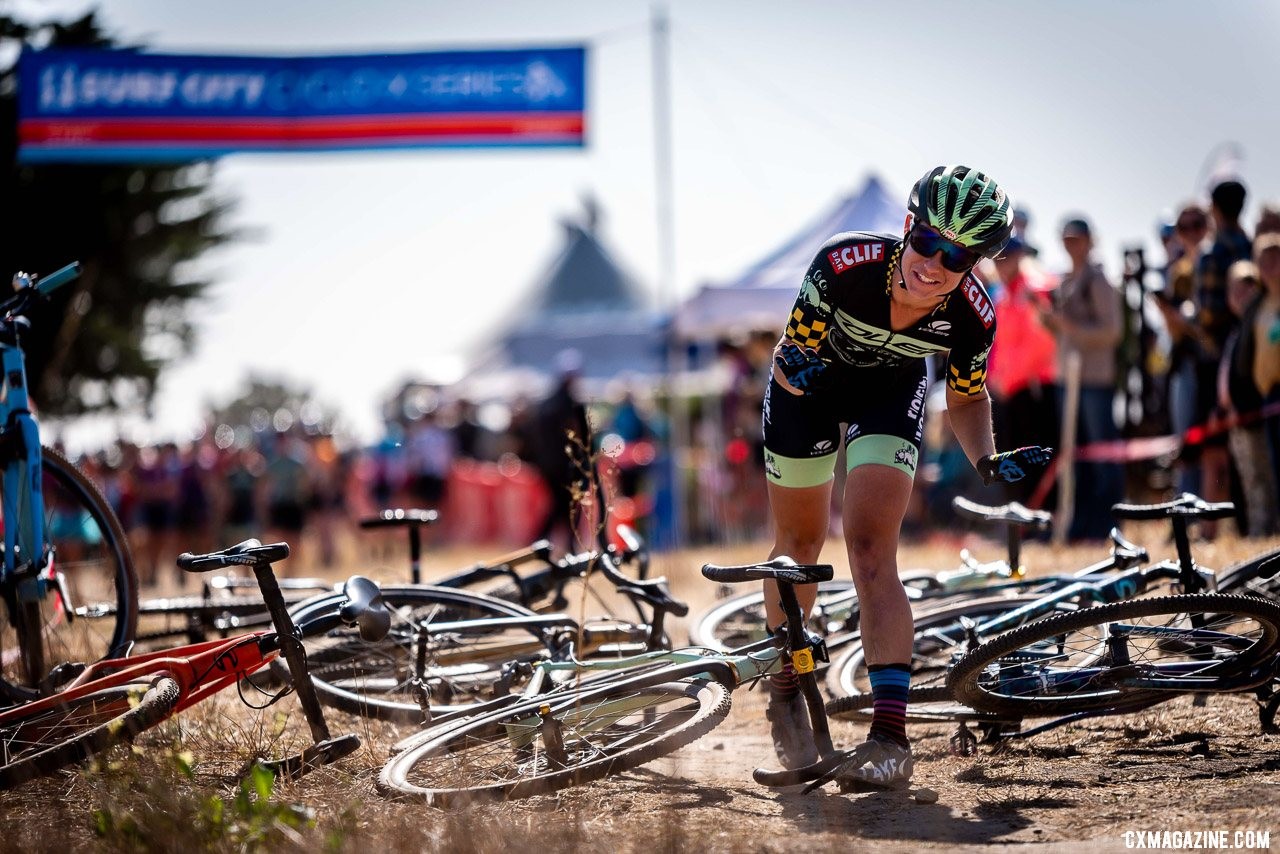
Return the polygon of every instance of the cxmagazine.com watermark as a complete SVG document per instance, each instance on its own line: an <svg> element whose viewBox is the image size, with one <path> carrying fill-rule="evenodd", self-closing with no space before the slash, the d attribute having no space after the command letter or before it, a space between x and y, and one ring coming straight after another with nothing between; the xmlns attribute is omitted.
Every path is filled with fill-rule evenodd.
<svg viewBox="0 0 1280 854"><path fill-rule="evenodd" d="M1181 849L1193 850L1216 849L1266 849L1270 848L1271 830L1230 830L1215 829L1211 830L1148 830L1126 831L1121 835L1127 849L1147 849L1158 850Z"/></svg>

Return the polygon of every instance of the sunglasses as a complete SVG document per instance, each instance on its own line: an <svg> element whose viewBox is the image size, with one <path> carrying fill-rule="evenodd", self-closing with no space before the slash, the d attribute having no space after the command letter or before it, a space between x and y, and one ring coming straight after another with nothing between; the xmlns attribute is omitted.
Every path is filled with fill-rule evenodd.
<svg viewBox="0 0 1280 854"><path fill-rule="evenodd" d="M1176 223L1176 230L1183 232L1187 232L1199 230L1207 228L1207 221L1202 219L1180 221Z"/></svg>
<svg viewBox="0 0 1280 854"><path fill-rule="evenodd" d="M960 245L944 237L938 230L926 225L915 225L908 236L908 242L912 249L923 257L929 258L938 253L942 253L941 264L946 270L957 273L966 272L974 266L982 256L980 253Z"/></svg>

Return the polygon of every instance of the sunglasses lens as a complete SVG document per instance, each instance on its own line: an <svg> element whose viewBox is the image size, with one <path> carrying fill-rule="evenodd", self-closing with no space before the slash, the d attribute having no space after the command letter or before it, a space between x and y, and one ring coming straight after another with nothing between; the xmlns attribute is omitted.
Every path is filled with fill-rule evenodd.
<svg viewBox="0 0 1280 854"><path fill-rule="evenodd" d="M952 272L965 272L976 264L979 257L977 253L947 239L934 229L925 227L918 227L912 231L910 246L923 257L931 257L938 252L942 253L941 263L944 268Z"/></svg>

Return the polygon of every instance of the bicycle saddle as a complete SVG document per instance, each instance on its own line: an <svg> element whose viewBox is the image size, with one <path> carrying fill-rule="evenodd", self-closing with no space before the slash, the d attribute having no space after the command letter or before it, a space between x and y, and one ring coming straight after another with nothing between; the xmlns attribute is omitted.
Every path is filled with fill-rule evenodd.
<svg viewBox="0 0 1280 854"><path fill-rule="evenodd" d="M707 564L702 567L702 575L710 580L728 583L734 583L770 579L798 584L812 583L832 580L834 573L832 565L808 565L796 564L790 557L780 556L768 562L738 566L722 566Z"/></svg>
<svg viewBox="0 0 1280 854"><path fill-rule="evenodd" d="M1144 520L1180 517L1184 519L1191 518L1214 519L1227 518L1234 514L1234 504L1230 502L1211 503L1191 493L1183 493L1169 502L1141 505L1119 503L1112 506L1112 511L1116 517L1137 520Z"/></svg>
<svg viewBox="0 0 1280 854"><path fill-rule="evenodd" d="M388 527L404 527L435 523L438 519L438 512L434 510L413 508L407 509L396 508L383 510L377 515L360 520L359 524L361 528L368 529Z"/></svg>

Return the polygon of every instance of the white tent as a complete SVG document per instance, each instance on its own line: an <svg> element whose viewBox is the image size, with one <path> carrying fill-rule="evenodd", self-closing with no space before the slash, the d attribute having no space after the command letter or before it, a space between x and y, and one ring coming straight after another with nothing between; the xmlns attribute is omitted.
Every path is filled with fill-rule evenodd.
<svg viewBox="0 0 1280 854"><path fill-rule="evenodd" d="M905 215L905 199L890 195L876 176L870 175L860 190L844 198L778 248L729 283L704 286L680 307L675 317L677 333L687 339L705 340L751 329L780 329L795 298L807 269L821 245L835 234L856 230L900 233Z"/></svg>

